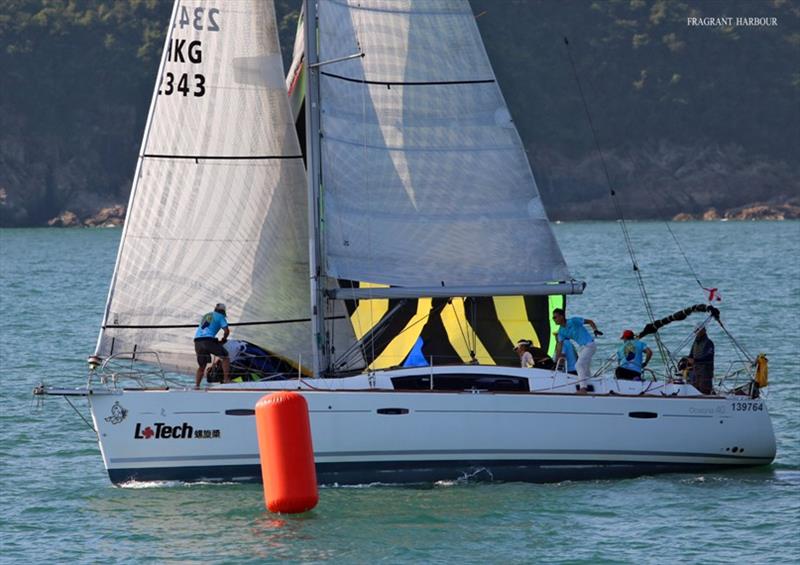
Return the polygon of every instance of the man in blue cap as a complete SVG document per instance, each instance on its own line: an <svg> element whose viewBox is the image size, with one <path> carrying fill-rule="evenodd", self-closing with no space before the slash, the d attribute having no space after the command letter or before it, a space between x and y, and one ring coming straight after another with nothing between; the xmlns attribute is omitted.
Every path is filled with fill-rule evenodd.
<svg viewBox="0 0 800 565"><path fill-rule="evenodd" d="M223 370L223 383L230 383L230 363L228 353L223 345L227 340L230 333L226 316L226 307L224 303L217 303L213 312L204 315L201 319L194 338L194 345L197 356L198 368L196 372L195 388L199 388L207 365L211 360L211 354L221 358ZM223 332L222 341L217 341L216 336L221 328Z"/></svg>

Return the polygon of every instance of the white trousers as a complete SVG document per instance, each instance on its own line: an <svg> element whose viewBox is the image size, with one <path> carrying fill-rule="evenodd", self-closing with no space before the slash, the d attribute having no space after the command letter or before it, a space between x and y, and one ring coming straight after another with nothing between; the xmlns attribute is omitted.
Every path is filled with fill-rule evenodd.
<svg viewBox="0 0 800 565"><path fill-rule="evenodd" d="M594 341L580 348L575 366L578 374L578 378L582 381L591 377L591 371L590 366L592 358L598 345ZM586 387L587 383L581 381L580 386L582 387Z"/></svg>

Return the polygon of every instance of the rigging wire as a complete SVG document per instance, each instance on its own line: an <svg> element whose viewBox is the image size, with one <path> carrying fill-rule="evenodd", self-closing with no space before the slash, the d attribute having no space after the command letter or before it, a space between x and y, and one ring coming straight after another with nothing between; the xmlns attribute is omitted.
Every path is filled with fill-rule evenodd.
<svg viewBox="0 0 800 565"><path fill-rule="evenodd" d="M668 231L672 237L679 251L687 265L694 279L697 283L702 289L710 292L712 289L705 287L700 280L699 277L685 252L677 237L666 220L663 221Z"/></svg>
<svg viewBox="0 0 800 565"><path fill-rule="evenodd" d="M73 404L67 396L63 397L70 406L76 413L93 432L97 433L97 431L94 427L84 416Z"/></svg>
<svg viewBox="0 0 800 565"><path fill-rule="evenodd" d="M593 122L572 55L568 38L564 36L564 42L574 77L588 121L597 153L600 159L611 197L631 262L633 270L649 321L653 323L655 319L651 303L643 278L630 234L625 219L622 208L616 196L605 159L599 143L598 136ZM654 337L657 344L661 360L668 369L674 372L675 368L668 350L661 339L659 333L655 332Z"/></svg>
<svg viewBox="0 0 800 565"><path fill-rule="evenodd" d="M469 297L470 307L470 315L467 320L470 328L473 343L472 346L472 352L473 358L477 360L478 339L477 332L477 300L473 297ZM466 306L467 298L463 298L464 302ZM472 321L470 324L470 318Z"/></svg>
<svg viewBox="0 0 800 565"><path fill-rule="evenodd" d="M663 222L667 230L670 234L686 264L693 278L700 288L708 293L707 301L711 302L715 299L720 300L717 287L705 287L676 235L672 229L668 221L664 218ZM721 320L717 320L718 324L733 345L738 357L740 361L754 363L755 359L752 355L730 332L724 325ZM688 342L691 336L677 348L679 352ZM647 186L645 188L652 197L655 197L655 193ZM629 152L629 158L632 159ZM673 175L673 178L679 179Z"/></svg>
<svg viewBox="0 0 800 565"><path fill-rule="evenodd" d="M370 87L365 83L360 90L361 94L362 127L363 137L362 155L364 163L369 163L368 152L368 145L367 95ZM372 214L368 213L366 222L367 234L367 256L370 261L374 261L373 229ZM354 25L354 35L358 52L364 53L359 33L364 26L364 22L360 21L364 16L358 11ZM364 185L367 195L367 211L372 211L372 192L369 188L369 167L362 167ZM371 298L368 305L369 309L369 318L372 329L381 320L375 320L374 302ZM370 344L370 357L364 356L369 359L375 360L375 339L371 339ZM366 80L366 72L362 61L361 71ZM339 221L342 221L340 216Z"/></svg>
<svg viewBox="0 0 800 565"><path fill-rule="evenodd" d="M716 288L705 287L701 281L699 276L686 253L677 236L672 229L669 222L664 218L663 222L667 230L675 243L693 278L700 288L708 293L708 302L712 301L717 290ZM656 200L657 196L649 186L645 185L644 188L650 195L654 202ZM633 158L629 150L628 152L628 157L631 162L633 162ZM672 173L672 177L676 180L680 180Z"/></svg>
<svg viewBox="0 0 800 565"><path fill-rule="evenodd" d="M719 326L734 345L734 349L737 351L737 355L741 361L745 361L741 357L744 356L746 360L753 364L755 363L755 359L738 341L721 322L717 322Z"/></svg>
<svg viewBox="0 0 800 565"><path fill-rule="evenodd" d="M412 323L407 325L392 338L393 340L400 336L409 330L421 323L426 323L432 314L433 315L437 310L442 311L446 306L448 301L444 301L440 306L431 306L429 312ZM359 349L367 360L366 351L369 346L375 352L375 343L380 335L380 334L371 338L369 345L365 344ZM343 356L340 358L342 362L347 361L355 353L352 353L348 356ZM391 311L384 316L392 316L396 314L396 311ZM375 357L372 358L372 364L375 360ZM384 321L383 317L379 322L379 323Z"/></svg>
<svg viewBox="0 0 800 565"><path fill-rule="evenodd" d="M459 328L463 340L470 354L471 359L475 359L475 355L476 346L473 345L463 328L461 321L459 318L458 312L452 302L458 298L452 298L446 302L452 307L454 317ZM466 315L466 306L465 304L466 300L462 297L462 303L464 303L465 317ZM474 329L470 332L473 336L475 334ZM468 320L465 319L464 322L469 326Z"/></svg>

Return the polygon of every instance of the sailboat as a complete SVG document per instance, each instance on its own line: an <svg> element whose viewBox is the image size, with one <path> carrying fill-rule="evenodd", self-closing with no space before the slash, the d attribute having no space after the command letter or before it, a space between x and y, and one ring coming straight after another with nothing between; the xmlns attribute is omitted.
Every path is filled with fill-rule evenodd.
<svg viewBox="0 0 800 565"><path fill-rule="evenodd" d="M105 466L113 483L160 480L261 481L253 408L262 396L276 390L297 390L308 402L318 481L339 484L474 479L540 481L633 476L645 473L766 465L776 456L772 425L751 366L743 367L744 382L706 396L680 377L628 382L600 372L583 384L560 363L551 368L520 368L512 344L522 336L552 356L555 346L550 312L586 286L570 275L547 218L523 146L498 85L467 0L321 0L306 2L296 55L288 80L293 104L287 94L272 2L241 0L235 3L176 0L158 73L105 312L87 386L76 389L41 387L38 393L87 397ZM286 369L239 382L211 384L195 391L191 377L197 366L191 338L198 319L218 302L225 302L233 337L260 346ZM305 153L299 143L295 120L301 104L303 110Z"/></svg>

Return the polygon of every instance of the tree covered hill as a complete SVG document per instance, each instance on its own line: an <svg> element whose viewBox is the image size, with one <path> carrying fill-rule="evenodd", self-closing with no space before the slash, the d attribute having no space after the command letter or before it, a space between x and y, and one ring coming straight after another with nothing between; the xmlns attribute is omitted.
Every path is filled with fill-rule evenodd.
<svg viewBox="0 0 800 565"><path fill-rule="evenodd" d="M631 217L670 217L679 212L699 213L710 207L735 208L759 201L784 202L800 196L800 5L794 0L471 0L494 69L526 146L550 216L559 219L613 217L607 184L569 60L572 55L613 184ZM3 0L0 23L0 225L40 225L66 209L85 215L102 206L126 202L172 3L166 0ZM285 56L292 47L299 0L276 0ZM720 18L775 18L775 25L689 25L689 19ZM563 42L569 36L570 53Z"/></svg>

